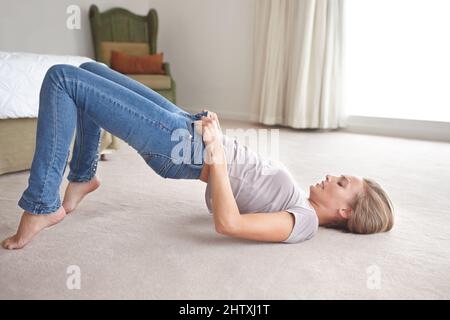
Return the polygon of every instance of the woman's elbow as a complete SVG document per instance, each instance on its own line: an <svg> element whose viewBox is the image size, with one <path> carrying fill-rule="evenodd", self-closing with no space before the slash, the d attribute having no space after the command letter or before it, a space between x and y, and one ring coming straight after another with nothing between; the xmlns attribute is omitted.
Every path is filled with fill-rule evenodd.
<svg viewBox="0 0 450 320"><path fill-rule="evenodd" d="M217 233L224 235L231 236L235 236L237 233L238 228L237 227L235 223L216 223L215 225L215 229Z"/></svg>

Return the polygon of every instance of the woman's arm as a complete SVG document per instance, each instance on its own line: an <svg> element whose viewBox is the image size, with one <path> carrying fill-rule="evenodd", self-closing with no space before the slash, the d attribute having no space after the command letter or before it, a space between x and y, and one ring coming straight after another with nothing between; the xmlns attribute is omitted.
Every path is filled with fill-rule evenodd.
<svg viewBox="0 0 450 320"><path fill-rule="evenodd" d="M206 147L206 161L209 165L209 175L208 182L211 188L212 206L214 221L217 232L222 233L236 225L240 216L239 210L233 195L227 172L227 165L225 153L222 144L221 139L216 137L216 138L205 143ZM207 130L214 130L214 128L205 128L204 139L208 139L207 135L212 133L211 132L207 133Z"/></svg>
<svg viewBox="0 0 450 320"><path fill-rule="evenodd" d="M217 232L222 233L233 228L238 224L240 213L233 194L227 172L227 164L224 155L223 147L221 146L215 146L216 150L211 152L216 152L220 155L215 159L223 158L223 161L212 163L209 170L209 182L211 185L212 207L215 225Z"/></svg>
<svg viewBox="0 0 450 320"><path fill-rule="evenodd" d="M278 242L286 240L289 236L294 226L294 218L291 213L286 211L266 213L247 213L241 215L235 200L228 177L226 159L220 137L221 132L220 127L213 123L218 120L215 114L208 119L203 120L204 137L206 148L206 161L210 165L208 182L211 188L212 206L215 228L217 232L229 236L259 241Z"/></svg>

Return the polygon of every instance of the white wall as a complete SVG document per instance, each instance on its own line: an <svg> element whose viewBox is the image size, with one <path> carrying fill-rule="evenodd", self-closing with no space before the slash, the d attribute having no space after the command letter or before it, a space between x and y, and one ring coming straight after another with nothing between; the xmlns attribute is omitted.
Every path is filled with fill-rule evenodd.
<svg viewBox="0 0 450 320"><path fill-rule="evenodd" d="M251 71L253 59L253 32L255 0L38 0L3 0L1 4L0 17L0 51L19 51L40 53L80 55L94 57L88 15L89 6L95 2L101 11L120 5L138 14L145 15L151 7L157 9L159 17L158 51L164 52L166 61L170 62L172 73L176 81L178 104L187 110L193 112L205 107L217 112L224 117L243 119L248 119L251 83ZM74 4L80 6L82 17L80 30L69 30L66 26L67 15L66 10L68 6Z"/></svg>
<svg viewBox="0 0 450 320"><path fill-rule="evenodd" d="M224 117L240 119L248 119L250 98L252 65L253 61L253 36L255 0L150 0L151 6L157 9L160 22L158 50L163 51L167 60L171 63L172 72L177 82L177 92L180 105L193 111L199 110L204 107L217 112Z"/></svg>
<svg viewBox="0 0 450 320"><path fill-rule="evenodd" d="M33 0L9 0L1 2L0 19L0 50L7 51L18 51L55 54L67 54L88 56L93 58L94 56L88 13L90 5L95 2L101 11L117 6L124 6L133 11L140 14L146 14L150 8L147 0ZM66 12L69 5L78 5L81 10L81 28L77 30L71 30L66 27L66 21L69 16Z"/></svg>

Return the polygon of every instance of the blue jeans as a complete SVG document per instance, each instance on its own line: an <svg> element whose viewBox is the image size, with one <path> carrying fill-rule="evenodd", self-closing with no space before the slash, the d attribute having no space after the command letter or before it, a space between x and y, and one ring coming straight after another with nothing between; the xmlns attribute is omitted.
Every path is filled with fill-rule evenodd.
<svg viewBox="0 0 450 320"><path fill-rule="evenodd" d="M78 67L61 64L52 66L45 75L40 92L39 108L36 138L36 147L27 187L18 203L21 208L33 214L47 214L57 211L61 205L59 191L70 153L69 149L76 125L76 133L68 180L79 182L89 181L95 174L99 157L99 147L101 128L122 139L135 149L155 172L164 178L181 179L198 179L204 164L204 144L201 136L195 132L193 122L208 112L189 114L156 92L138 82L96 62L87 62Z"/></svg>

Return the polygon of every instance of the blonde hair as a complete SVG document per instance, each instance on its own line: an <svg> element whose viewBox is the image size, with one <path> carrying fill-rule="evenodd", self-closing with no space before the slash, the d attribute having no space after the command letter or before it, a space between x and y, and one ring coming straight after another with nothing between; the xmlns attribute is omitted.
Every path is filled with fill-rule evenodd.
<svg viewBox="0 0 450 320"><path fill-rule="evenodd" d="M363 178L364 186L364 191L357 196L353 206L353 211L351 215L344 225L348 232L360 234L369 234L388 231L392 229L394 223L393 206L387 194L378 183L371 179Z"/></svg>

